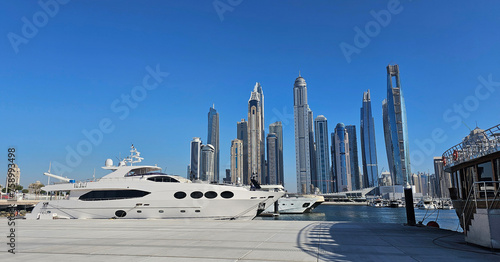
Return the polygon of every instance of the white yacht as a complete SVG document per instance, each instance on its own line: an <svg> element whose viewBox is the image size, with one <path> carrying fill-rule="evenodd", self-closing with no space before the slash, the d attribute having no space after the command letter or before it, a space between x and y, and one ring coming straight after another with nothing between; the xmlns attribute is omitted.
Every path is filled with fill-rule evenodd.
<svg viewBox="0 0 500 262"><path fill-rule="evenodd" d="M132 144L131 155L120 162L118 166L114 166L111 159L106 160L106 165L102 168L113 172L96 181L88 182L78 182L48 173L46 175L65 181L65 183L59 183L46 186L41 189L47 192L56 192L56 196L52 200L39 202L27 217L29 219L52 219L56 218L77 219L107 219L111 218L150 219L170 219L174 218L195 219L234 219L251 220L261 211L270 206L282 196L285 192L252 190L244 187L203 183L196 183L181 177L161 173L161 168L156 166L133 165L144 160Z"/></svg>
<svg viewBox="0 0 500 262"><path fill-rule="evenodd" d="M418 202L416 206L417 208L422 209L429 210L433 210L438 208L437 201L436 201L429 197L426 197Z"/></svg>
<svg viewBox="0 0 500 262"><path fill-rule="evenodd" d="M278 212L281 214L297 214L308 213L325 201L323 196L311 195L303 195L301 196L289 196L283 197L278 200L278 207L279 205ZM263 214L270 214L274 213L274 206L269 206L264 210Z"/></svg>

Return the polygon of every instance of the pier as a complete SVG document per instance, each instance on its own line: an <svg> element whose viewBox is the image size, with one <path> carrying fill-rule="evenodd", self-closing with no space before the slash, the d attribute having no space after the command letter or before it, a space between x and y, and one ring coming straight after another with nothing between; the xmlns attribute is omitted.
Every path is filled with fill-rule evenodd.
<svg viewBox="0 0 500 262"><path fill-rule="evenodd" d="M261 220L243 221L171 220L111 220L17 220L15 228L16 232L16 254L10 254L3 247L2 261L191 261L471 261L497 261L500 254L472 245L467 245L461 233L433 228L405 226L401 224L334 222L320 221L265 221ZM8 229L6 220L0 220L0 231L7 233Z"/></svg>

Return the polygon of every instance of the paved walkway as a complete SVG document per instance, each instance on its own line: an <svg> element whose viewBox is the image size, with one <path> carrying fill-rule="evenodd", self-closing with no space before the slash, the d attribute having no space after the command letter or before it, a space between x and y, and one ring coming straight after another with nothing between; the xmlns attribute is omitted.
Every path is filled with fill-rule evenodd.
<svg viewBox="0 0 500 262"><path fill-rule="evenodd" d="M493 253L489 250L465 244L463 234L434 228L409 227L397 224L375 224L338 222L284 221L263 220L249 221L140 220L18 220L16 226L16 255L7 253L8 246L2 244L0 256L2 261L121 261L306 261L490 261L500 261L500 253ZM7 235L8 229L7 220L0 219L0 235Z"/></svg>

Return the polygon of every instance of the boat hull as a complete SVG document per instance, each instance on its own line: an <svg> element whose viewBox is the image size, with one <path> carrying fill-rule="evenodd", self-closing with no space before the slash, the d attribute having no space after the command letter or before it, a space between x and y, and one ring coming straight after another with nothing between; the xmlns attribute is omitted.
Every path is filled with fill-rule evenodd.
<svg viewBox="0 0 500 262"><path fill-rule="evenodd" d="M132 219L228 219L251 220L257 215L258 211L274 205L272 204L285 193L277 192L251 191L243 187L190 183L157 183L149 181L134 182L135 187L127 186L122 182L114 183L112 187L104 181L79 190L72 191L69 199L45 201L39 203L27 217L29 219L50 219L57 218L80 219L107 219L111 218ZM150 192L147 196L125 199L85 201L80 198L90 191L124 189ZM174 197L178 192L182 192L186 195L181 199ZM231 192L232 198L223 198L224 192ZM201 197L197 196L192 192L200 192Z"/></svg>

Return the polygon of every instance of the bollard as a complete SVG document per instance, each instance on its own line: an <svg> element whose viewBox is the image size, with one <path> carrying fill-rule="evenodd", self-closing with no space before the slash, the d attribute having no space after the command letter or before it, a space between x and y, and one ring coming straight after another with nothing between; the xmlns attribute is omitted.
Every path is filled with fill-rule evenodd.
<svg viewBox="0 0 500 262"><path fill-rule="evenodd" d="M411 226L415 226L416 224L414 208L413 201L412 190L411 186L407 185L404 190L405 198L406 213L407 219L407 225Z"/></svg>

